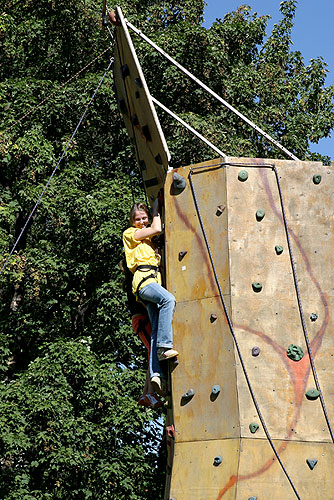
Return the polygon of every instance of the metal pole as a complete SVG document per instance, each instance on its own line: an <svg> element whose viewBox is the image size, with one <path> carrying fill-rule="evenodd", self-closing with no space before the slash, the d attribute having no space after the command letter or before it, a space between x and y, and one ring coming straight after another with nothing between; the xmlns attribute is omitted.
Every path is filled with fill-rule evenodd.
<svg viewBox="0 0 334 500"><path fill-rule="evenodd" d="M296 161L300 161L294 154L289 151L277 141L259 127L222 98L208 87L196 77L174 59L170 56L162 49L152 41L138 29L125 19L127 26L149 44L162 55L206 91L226 107L254 129L283 152L289 157Z"/></svg>
<svg viewBox="0 0 334 500"><path fill-rule="evenodd" d="M192 127L166 107L151 95L151 97L152 101L175 119L178 121L195 135L202 141L220 155L220 156L224 157L227 155L215 146L203 136Z"/></svg>

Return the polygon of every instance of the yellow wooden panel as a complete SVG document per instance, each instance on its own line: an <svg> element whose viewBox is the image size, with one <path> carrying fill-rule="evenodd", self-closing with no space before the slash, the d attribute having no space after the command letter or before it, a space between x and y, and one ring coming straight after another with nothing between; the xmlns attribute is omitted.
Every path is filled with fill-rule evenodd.
<svg viewBox="0 0 334 500"><path fill-rule="evenodd" d="M334 185L333 168L324 167L318 162L226 158L227 164L219 168L205 169L193 177L204 225L231 316L236 336L250 381L269 432L302 499L315 498L333 499L332 489L333 447L320 400L310 401L304 396L307 390L315 387L300 316L276 178L273 171L259 166L270 163L275 164L279 172L303 307L318 376L325 400L330 422L334 422L334 389L333 385L334 327L331 312L334 306L333 223L333 205ZM173 405L176 430L175 457L170 498L220 499L224 498L245 499L253 496L259 499L293 499L295 495L273 454L263 431L236 353L233 358L233 343L212 278L212 272L189 185L182 194L174 196L170 193L171 179L169 175L166 192L166 227L168 288L177 296L177 307L174 320L175 344L180 353L180 364L173 374ZM242 436L238 483L232 473L216 491L211 489L211 471L206 471L207 453L205 446L208 439L214 443L227 436L233 438L238 436ZM298 363L288 359L286 351L290 343L299 345L306 354ZM222 385L221 395L213 404L209 398L210 387L215 384ZM185 406L180 405L181 395L191 388L195 390L195 397ZM198 470L204 469L209 481L194 476L192 469L194 461ZM312 472L306 464L307 457L320 461ZM249 177L244 183L238 180L239 170L247 170ZM265 209L265 218L258 222L255 216L257 209ZM263 282L261 293L254 293L252 282ZM249 424L254 422L261 426L255 434L250 433ZM323 179L319 185L313 184L313 175L321 173ZM218 205L225 207L220 217L212 216ZM190 167L185 167L178 172L188 180ZM201 446L203 458L198 462L195 446ZM275 245L283 245L284 251L280 256L275 253ZM216 322L210 324L209 317L212 309L217 316ZM188 251L182 262L178 260L178 251ZM254 346L260 347L259 357L251 355ZM311 322L310 313L318 313L318 320ZM214 327L220 336L212 335Z"/></svg>
<svg viewBox="0 0 334 500"><path fill-rule="evenodd" d="M301 499L306 500L316 499L333 500L333 488L334 446L329 443L309 443L274 441L275 447ZM277 460L273 460L273 454L269 445L265 440L242 439L240 449L239 478L237 488L237 499L247 499L252 496L260 500L295 500L296 496L281 468ZM312 471L305 461L309 458L319 460ZM226 500L224 495L221 499Z"/></svg>
<svg viewBox="0 0 334 500"><path fill-rule="evenodd" d="M228 439L226 440L221 440L181 443L176 443L172 482L169 498L177 500L218 500L222 498L225 500L231 500L235 499L236 490L235 477L237 473L239 450L239 439ZM218 456L222 457L222 463L217 467L213 465L214 459ZM221 492L230 482L232 487L228 487L226 493L221 497Z"/></svg>
<svg viewBox="0 0 334 500"><path fill-rule="evenodd" d="M311 401L306 399L305 392L315 386L307 354L306 346L297 309L287 300L269 301L257 297L252 299L233 297L233 319L236 336L251 384L270 434L274 438L286 438L298 440L311 440L328 441L330 437L319 400ZM238 389L240 408L241 436L251 437L249 424L253 422L260 424L254 405L251 399L243 372L238 360ZM333 393L330 378L333 349L323 354L326 358L319 363L317 357L314 358L330 416L333 410ZM305 353L304 358L298 362L290 360L285 353L290 343L299 345ZM255 345L260 348L260 354L256 357L252 356L252 349ZM261 439L264 435L261 427L252 437ZM325 364L328 370L322 370Z"/></svg>
<svg viewBox="0 0 334 500"><path fill-rule="evenodd" d="M172 195L172 174L168 174L165 188L166 224L166 253L167 287L175 295L177 302L190 300L217 295L218 291L213 275L211 266L195 207L188 178L190 168L178 168L178 174L182 175L187 181L187 188L180 194ZM218 169L192 176L197 194L201 212L220 280L220 284L224 293L229 293L228 263L227 223L225 180L225 169ZM183 259L179 261L179 252L188 252ZM223 212L217 216L217 206L223 207ZM217 164L218 159L211 162Z"/></svg>
<svg viewBox="0 0 334 500"><path fill-rule="evenodd" d="M194 301L190 301L177 304L173 322L174 332L174 344L179 353L180 364L173 373L173 404L176 435L176 441L194 441L240 436L233 345L233 341L218 297L213 298ZM186 404L182 406L182 397L190 389L194 389L195 396ZM222 388L219 395L213 402L210 398L213 385L218 385ZM212 323L210 317L212 313L217 315L217 319Z"/></svg>
<svg viewBox="0 0 334 500"><path fill-rule="evenodd" d="M129 136L134 139L135 152L143 178L146 190L151 202L156 197L158 192L163 186L166 172L170 158L169 152L147 85L120 8L118 6L116 14L121 24L115 29L114 76L118 106L123 117Z"/></svg>

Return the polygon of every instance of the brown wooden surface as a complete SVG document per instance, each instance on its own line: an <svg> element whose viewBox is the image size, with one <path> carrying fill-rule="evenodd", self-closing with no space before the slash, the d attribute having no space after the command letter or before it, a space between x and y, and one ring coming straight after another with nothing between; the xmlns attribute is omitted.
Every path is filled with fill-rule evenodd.
<svg viewBox="0 0 334 500"><path fill-rule="evenodd" d="M332 500L334 482L332 477L334 449L320 400L310 401L304 396L307 390L315 387L298 305L277 183L273 170L264 168L264 164L275 164L278 169L302 304L318 377L323 393L330 422L334 424L334 386L333 382L334 330L332 315L334 304L334 230L333 223L334 176L333 167L324 167L318 162L227 158L223 168L209 167L192 175L203 221L237 340L249 379L263 417L281 459L302 500L318 498ZM176 296L177 304L174 321L174 342L180 354L180 364L173 373L173 407L175 427L175 456L169 497L177 500L246 499L253 496L260 500L292 499L296 497L280 465L275 461L250 394L221 305L189 184L190 166L177 170L187 181L187 188L179 196L171 193L172 173L167 176L165 191L166 209L166 253L167 287ZM224 462L229 468L212 471L209 465L213 451L219 442ZM290 343L303 347L304 357L300 362L291 361L285 353ZM196 395L186 406L180 406L181 395L192 387ZM209 392L213 384L221 385L221 393L215 402L210 401ZM248 170L249 178L244 183L237 179L239 170ZM318 463L312 472L306 463L306 458L316 458ZM255 214L258 209L265 209L265 219L257 222ZM252 282L262 282L263 288L260 293L254 293ZM321 173L323 179L319 185L313 184L313 175ZM253 435L249 428L249 423L259 423L259 430ZM276 255L275 245L283 245L283 254ZM254 357L251 350L256 346L260 348L260 356ZM225 207L219 218L216 214L217 205ZM188 251L183 260L178 260L179 251ZM216 321L210 324L211 311L218 316ZM310 313L318 313L318 319L312 323ZM212 166L221 160L212 160Z"/></svg>
<svg viewBox="0 0 334 500"><path fill-rule="evenodd" d="M177 500L219 500L220 491L229 483L237 470L239 457L239 439L227 439L225 440L219 440L203 441L179 443L176 447L173 470L172 485L169 498ZM223 496L224 500L231 500L235 498L236 492L236 485L234 481ZM213 465L215 456L221 456L223 460L221 464L217 467Z"/></svg>
<svg viewBox="0 0 334 500"><path fill-rule="evenodd" d="M139 163L148 197L150 201L155 199L159 191L163 186L170 157L169 151L140 65L121 10L118 6L117 11L117 17L120 21L120 25L115 28L114 78L119 108L122 98L128 111L125 113L120 110L130 137L134 142L136 156ZM121 69L124 65L128 65L129 75L122 79ZM143 127L148 127L151 138L149 139L145 136ZM139 123L133 123L133 118L135 114ZM139 78L141 82L141 88L136 83ZM155 159L160 155L161 164Z"/></svg>

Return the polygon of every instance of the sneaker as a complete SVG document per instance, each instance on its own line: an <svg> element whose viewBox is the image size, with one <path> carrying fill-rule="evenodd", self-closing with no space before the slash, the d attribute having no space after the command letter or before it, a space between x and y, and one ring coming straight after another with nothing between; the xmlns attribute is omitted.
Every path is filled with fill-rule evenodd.
<svg viewBox="0 0 334 500"><path fill-rule="evenodd" d="M179 353L175 350L171 348L167 348L160 347L157 351L158 356L158 360L161 361L165 360L178 356Z"/></svg>
<svg viewBox="0 0 334 500"><path fill-rule="evenodd" d="M143 395L139 398L138 403L140 406L144 406L144 407L156 409L162 407L164 404L160 399L158 395L154 393L152 394L148 393L144 395Z"/></svg>
<svg viewBox="0 0 334 500"><path fill-rule="evenodd" d="M162 396L165 396L166 394L166 384L162 378L158 376L154 376L151 378L151 382L152 386L156 393Z"/></svg>

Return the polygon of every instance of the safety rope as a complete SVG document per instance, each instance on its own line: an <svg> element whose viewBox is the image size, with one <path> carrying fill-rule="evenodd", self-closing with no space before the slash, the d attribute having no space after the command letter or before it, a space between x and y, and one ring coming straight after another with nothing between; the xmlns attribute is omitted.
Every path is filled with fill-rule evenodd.
<svg viewBox="0 0 334 500"><path fill-rule="evenodd" d="M66 81L55 90L47 96L40 102L27 112L24 114L13 124L3 131L0 131L0 136L8 132L22 121L31 114L33 113L53 96L59 92L63 87L76 78L85 70L109 50L113 48L110 46L103 51L97 56L89 63Z"/></svg>
<svg viewBox="0 0 334 500"><path fill-rule="evenodd" d="M189 174L189 179L192 193L201 228L207 249L215 279L218 289L221 301L229 327L231 333L233 338L238 355L246 381L249 390L255 407L268 441L281 467L293 490L297 498L301 500L299 495L284 465L279 456L263 417L252 387L240 349L228 311L226 305L223 295L210 247L204 225L201 215L192 178L193 173L193 168L191 168Z"/></svg>
<svg viewBox="0 0 334 500"><path fill-rule="evenodd" d="M16 241L0 271L0 276L5 268L9 260L16 248L26 228L37 208L41 201L44 194L48 187L60 164L62 160L65 156L69 147L77 132L87 112L90 105L94 99L108 72L113 63L113 58L111 58L107 68L93 94L83 113L80 118L78 123L71 137L67 143L65 148L52 173L49 178L40 195L33 208L22 229Z"/></svg>
<svg viewBox="0 0 334 500"><path fill-rule="evenodd" d="M274 171L280 200L283 222L287 240L290 260L294 281L298 306L303 332L309 355L312 371L317 389L319 392L319 396L327 426L333 443L334 443L334 437L327 410L317 373L314 358L304 315L298 281L294 257L291 244L290 231L287 221L285 206L283 199L282 190L278 172L276 166L273 164L264 165L231 163L225 163L224 165L234 166L238 167L243 166L249 168L269 168Z"/></svg>
<svg viewBox="0 0 334 500"><path fill-rule="evenodd" d="M277 169L275 165L272 166L273 170L275 174L276 179L280 198L282 213L284 224L286 234L294 280L298 304L301 320L304 335L308 350L313 374L317 390L319 391L319 395L324 414L326 421L333 443L334 443L334 438L328 415L323 395L318 378L311 346L304 316L300 293L294 259L289 232L289 228L287 222L286 214L284 206L281 186Z"/></svg>

